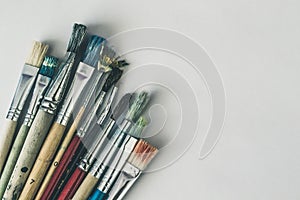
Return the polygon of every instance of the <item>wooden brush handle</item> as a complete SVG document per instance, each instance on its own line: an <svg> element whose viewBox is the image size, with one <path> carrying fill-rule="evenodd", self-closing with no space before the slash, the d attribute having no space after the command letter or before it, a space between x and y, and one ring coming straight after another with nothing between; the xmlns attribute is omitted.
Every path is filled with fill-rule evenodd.
<svg viewBox="0 0 300 200"><path fill-rule="evenodd" d="M17 125L17 121L7 120L6 119L4 132L1 136L2 139L0 141L0 174L1 174L10 149L11 147L14 136L16 129Z"/></svg>
<svg viewBox="0 0 300 200"><path fill-rule="evenodd" d="M68 132L64 138L64 139L58 150L50 168L49 169L45 177L37 194L35 198L37 200L42 199L46 199L47 194L43 195L46 190L48 191L45 193L53 193L49 191L51 190L51 188L55 189L55 184L59 179L60 178L59 174L55 174L57 168L61 166L60 162L62 160L66 150L68 147L72 139L85 110L85 107L81 107L81 108L76 117ZM62 173L64 170L63 168ZM64 166L64 164L61 165ZM61 170L62 169L58 170L61 171ZM43 198L41 197L44 196Z"/></svg>
<svg viewBox="0 0 300 200"><path fill-rule="evenodd" d="M40 109L37 114L29 131L20 154L14 169L7 188L4 194L4 198L12 200L18 198L20 194L34 163L40 149L42 145L50 127L54 116Z"/></svg>
<svg viewBox="0 0 300 200"><path fill-rule="evenodd" d="M58 200L63 200L72 199L76 191L84 179L86 175L86 172L78 168L77 168L70 178L60 194L58 198Z"/></svg>
<svg viewBox="0 0 300 200"><path fill-rule="evenodd" d="M38 190L41 183L46 173L48 168L51 163L57 149L63 136L66 127L58 123L54 123L51 128L49 133L42 147L34 165L27 181L24 187L20 197L19 200L28 200L33 199Z"/></svg>
<svg viewBox="0 0 300 200"><path fill-rule="evenodd" d="M84 180L80 186L77 190L75 194L72 199L73 200L86 200L91 195L99 180L94 176L89 173L88 173Z"/></svg>
<svg viewBox="0 0 300 200"><path fill-rule="evenodd" d="M4 193L9 180L14 168L20 153L27 135L28 131L29 131L29 127L25 125L22 125L17 135L10 152L1 176L0 183L0 197L2 197Z"/></svg>
<svg viewBox="0 0 300 200"><path fill-rule="evenodd" d="M38 198L37 196L36 199L41 199L43 200L50 199L56 187L58 186L59 182L68 166L72 160L81 142L80 138L78 136L74 136L74 137L71 142L65 153L64 153L62 158L55 171L50 178L48 186L47 186L43 192L42 196ZM47 177L49 173L50 172L48 172Z"/></svg>

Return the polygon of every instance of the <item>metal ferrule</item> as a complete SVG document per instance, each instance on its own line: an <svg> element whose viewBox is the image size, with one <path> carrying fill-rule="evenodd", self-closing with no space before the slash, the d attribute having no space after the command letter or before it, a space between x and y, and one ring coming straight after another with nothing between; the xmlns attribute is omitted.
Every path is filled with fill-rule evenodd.
<svg viewBox="0 0 300 200"><path fill-rule="evenodd" d="M32 123L37 112L39 106L50 83L52 79L51 78L44 75L39 74L36 81L32 97L25 117L24 120L23 124L26 126L30 127Z"/></svg>
<svg viewBox="0 0 300 200"><path fill-rule="evenodd" d="M107 200L119 200L123 199L126 194L135 182L140 176L142 173L142 171L136 167L131 164L132 163L127 162L124 166L113 187L111 191Z"/></svg>
<svg viewBox="0 0 300 200"><path fill-rule="evenodd" d="M84 137L95 118L97 113L97 111L99 107L102 103L106 94L106 93L102 91L96 101L92 108L89 110L88 115L85 119L81 126L78 130L77 135L82 138Z"/></svg>
<svg viewBox="0 0 300 200"><path fill-rule="evenodd" d="M89 171L89 170L95 161L100 150L104 146L105 140L108 136L115 124L115 120L111 119L110 120L105 130L101 136L102 137L99 137L95 143L93 143L91 148L81 161L79 168L86 172Z"/></svg>
<svg viewBox="0 0 300 200"><path fill-rule="evenodd" d="M50 114L55 114L57 108L63 97L67 87L70 75L72 70L72 66L73 66L76 54L73 52L67 52L66 56L65 57L64 62L62 62L60 66L60 70L54 80L50 86L50 88L46 94L44 100L43 100L41 105L41 109Z"/></svg>
<svg viewBox="0 0 300 200"><path fill-rule="evenodd" d="M112 104L116 96L118 89L116 86L114 86L109 97L107 103L106 101L106 105L97 122L97 124L101 125L105 122L104 121L108 115L109 112Z"/></svg>
<svg viewBox="0 0 300 200"><path fill-rule="evenodd" d="M98 189L107 194L112 187L120 172L124 166L127 160L135 146L138 140L135 138L128 135L124 136L126 137L118 141L118 144L114 145L109 155L105 160L98 170L94 175L97 178L101 178L101 180L98 186Z"/></svg>
<svg viewBox="0 0 300 200"><path fill-rule="evenodd" d="M6 118L15 121L17 121L25 103L30 92L37 74L38 74L39 68L31 66L32 65L25 64L23 68L22 72L14 97L7 115Z"/></svg>
<svg viewBox="0 0 300 200"><path fill-rule="evenodd" d="M109 133L104 137L102 137L101 141L98 143L92 155L92 158L94 163L90 163L94 165L93 166L90 173L94 173L95 177L98 174L102 174L98 171L101 170L101 165L107 166L110 164L108 163L102 163L105 162L109 162L111 159L108 157L113 157L116 152L116 151L111 150L116 146L114 145L120 145L126 135L126 131L131 128L131 122L124 120L122 124L121 128L113 129L111 130L116 130L109 139Z"/></svg>
<svg viewBox="0 0 300 200"><path fill-rule="evenodd" d="M86 64L82 62L81 62L78 67L73 81L68 92L66 96L62 107L59 112L57 117L56 122L62 125L66 126L73 112L76 103L80 95L93 74L95 68Z"/></svg>

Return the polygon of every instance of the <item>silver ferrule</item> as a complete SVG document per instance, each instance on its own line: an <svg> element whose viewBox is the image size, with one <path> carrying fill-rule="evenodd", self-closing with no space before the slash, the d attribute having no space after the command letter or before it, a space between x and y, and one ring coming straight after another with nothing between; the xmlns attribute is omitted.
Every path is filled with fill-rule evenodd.
<svg viewBox="0 0 300 200"><path fill-rule="evenodd" d="M120 139L117 144L115 144L108 156L100 167L97 173L92 174L97 178L100 178L101 176L101 180L98 186L99 190L105 193L108 193L109 191L113 186L113 184L117 178L125 164L127 160L135 146L138 140L135 138L128 135L124 135L125 138Z"/></svg>
<svg viewBox="0 0 300 200"><path fill-rule="evenodd" d="M93 73L95 68L88 65L82 62L81 62L78 67L74 78L67 94L64 100L63 105L59 112L57 117L56 122L62 125L66 126L73 112L76 103L86 85L90 79Z"/></svg>
<svg viewBox="0 0 300 200"><path fill-rule="evenodd" d="M23 123L24 125L30 127L32 123L37 112L39 106L50 83L51 83L52 78L39 74L37 77L37 79L34 88L33 95L32 95L30 103Z"/></svg>
<svg viewBox="0 0 300 200"><path fill-rule="evenodd" d="M6 118L15 121L17 121L23 108L26 101L29 95L37 74L38 74L39 68L31 66L32 65L25 64L23 68L21 76L19 80L18 85L15 92L14 97L13 99L7 115Z"/></svg>
<svg viewBox="0 0 300 200"><path fill-rule="evenodd" d="M108 136L115 124L115 120L111 119L110 120L105 130L104 131L91 146L92 146L88 152L89 153L86 153L79 166L79 168L86 172L89 171L89 170L96 160L97 158L98 152L105 146L106 142L105 140L106 140Z"/></svg>
<svg viewBox="0 0 300 200"><path fill-rule="evenodd" d="M98 108L101 106L103 101L106 94L106 93L102 91L97 99L95 103L89 111L87 116L78 130L77 135L82 138L83 138L91 126L93 121L95 120Z"/></svg>
<svg viewBox="0 0 300 200"><path fill-rule="evenodd" d="M135 182L140 176L142 173L142 171L136 167L131 164L132 163L127 162L124 166L120 174L115 182L113 187L110 191L109 196L107 199L108 200L120 200L124 198L124 197L130 189Z"/></svg>
<svg viewBox="0 0 300 200"><path fill-rule="evenodd" d="M105 105L105 107L99 118L97 122L97 124L101 125L105 122L104 121L108 115L109 112L111 108L111 106L116 96L118 89L116 86L114 86L108 99Z"/></svg>
<svg viewBox="0 0 300 200"><path fill-rule="evenodd" d="M67 52L66 56L65 57L64 62L62 62L59 68L60 70L51 84L49 89L46 94L44 99L43 100L41 105L41 109L50 114L55 114L56 111L58 106L62 99L66 90L71 73L75 58L76 54L73 52Z"/></svg>

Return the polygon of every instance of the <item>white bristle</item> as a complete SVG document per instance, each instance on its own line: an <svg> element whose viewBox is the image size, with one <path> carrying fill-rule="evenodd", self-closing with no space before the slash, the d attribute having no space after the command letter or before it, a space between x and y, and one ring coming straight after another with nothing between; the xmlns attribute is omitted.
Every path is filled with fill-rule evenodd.
<svg viewBox="0 0 300 200"><path fill-rule="evenodd" d="M158 153L158 149L154 147L145 141L141 139L135 147L128 161L133 165L139 169L142 170L144 170L148 165L151 161L156 155Z"/></svg>
<svg viewBox="0 0 300 200"><path fill-rule="evenodd" d="M41 66L45 56L48 50L49 46L40 42L34 41L33 48L32 47L31 53L26 61L26 64L31 65L35 67L39 67Z"/></svg>

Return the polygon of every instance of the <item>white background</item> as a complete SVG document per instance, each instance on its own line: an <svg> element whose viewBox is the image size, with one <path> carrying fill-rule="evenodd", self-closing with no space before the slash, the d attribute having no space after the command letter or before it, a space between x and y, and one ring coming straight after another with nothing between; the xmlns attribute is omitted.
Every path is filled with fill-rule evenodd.
<svg viewBox="0 0 300 200"><path fill-rule="evenodd" d="M126 199L134 200L167 199L180 200L184 199L227 200L251 200L255 199L266 200L293 200L300 199L300 146L299 121L300 47L300 2L295 0L192 0L188 1L170 0L154 0L114 1L86 0L18 1L14 0L2 1L0 9L0 54L1 62L0 85L0 116L4 119L15 89L21 68L31 46L33 39L44 40L53 45L52 54L60 56L64 53L72 23L81 22L89 25L91 31L107 37L119 32L141 27L161 27L179 31L192 38L204 47L217 66L222 76L227 95L227 116L222 137L211 155L204 160L198 160L201 141L197 139L187 153L176 163L164 170L144 176Z"/></svg>

